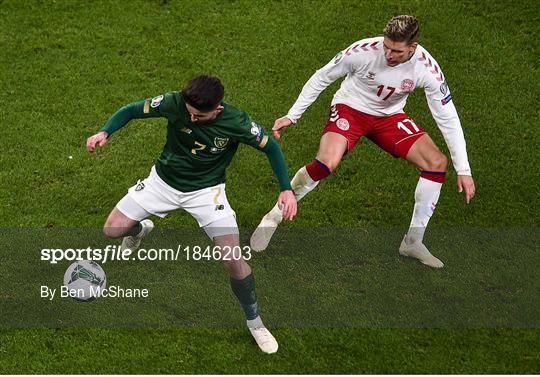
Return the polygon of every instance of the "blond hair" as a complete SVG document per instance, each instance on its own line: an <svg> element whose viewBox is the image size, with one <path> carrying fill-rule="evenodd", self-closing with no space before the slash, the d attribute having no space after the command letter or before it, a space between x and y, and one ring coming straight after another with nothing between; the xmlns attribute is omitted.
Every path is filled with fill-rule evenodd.
<svg viewBox="0 0 540 377"><path fill-rule="evenodd" d="M394 17L389 21L384 29L384 36L395 42L401 42L405 41L409 45L416 41L416 39L419 29L419 25L418 21L414 16L404 15L400 15Z"/></svg>

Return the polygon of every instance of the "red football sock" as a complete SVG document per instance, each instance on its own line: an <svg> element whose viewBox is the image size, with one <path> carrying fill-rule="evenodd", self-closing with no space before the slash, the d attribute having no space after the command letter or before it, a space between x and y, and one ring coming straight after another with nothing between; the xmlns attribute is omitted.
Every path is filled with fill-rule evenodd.
<svg viewBox="0 0 540 377"><path fill-rule="evenodd" d="M313 160L313 161L305 166L307 171L309 175L314 181L318 181L323 179L330 175L332 171L323 163L316 159Z"/></svg>
<svg viewBox="0 0 540 377"><path fill-rule="evenodd" d="M431 181L440 183L444 183L445 179L446 172L439 172L425 171L421 171L420 175L421 177Z"/></svg>

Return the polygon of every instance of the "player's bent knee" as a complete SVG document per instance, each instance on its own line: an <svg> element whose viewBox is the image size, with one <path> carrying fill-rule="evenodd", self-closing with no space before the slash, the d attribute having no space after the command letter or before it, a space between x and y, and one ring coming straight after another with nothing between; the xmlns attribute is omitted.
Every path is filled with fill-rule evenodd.
<svg viewBox="0 0 540 377"><path fill-rule="evenodd" d="M323 159L321 162L328 168L330 172L333 172L338 166L341 160L339 159Z"/></svg>
<svg viewBox="0 0 540 377"><path fill-rule="evenodd" d="M251 269L249 265L242 257L238 259L222 259L224 265L230 276L236 279L243 279L251 273Z"/></svg>
<svg viewBox="0 0 540 377"><path fill-rule="evenodd" d="M442 172L446 171L447 167L448 161L447 157L441 152L437 151L438 152L431 155L424 158L424 159L418 166L421 170L430 171Z"/></svg>
<svg viewBox="0 0 540 377"><path fill-rule="evenodd" d="M119 222L111 221L108 219L106 223L103 228L103 232L106 237L115 239L118 238L122 237L124 234L128 232L130 228L126 226L126 225Z"/></svg>
<svg viewBox="0 0 540 377"><path fill-rule="evenodd" d="M125 229L121 229L121 228L105 224L103 228L103 232L106 237L116 239L114 238L119 238L125 231Z"/></svg>
<svg viewBox="0 0 540 377"><path fill-rule="evenodd" d="M129 218L115 208L108 217L105 224L103 228L103 232L106 237L113 238L117 238L121 237L127 233L138 221Z"/></svg>
<svg viewBox="0 0 540 377"><path fill-rule="evenodd" d="M444 154L439 152L436 156L431 159L430 158L428 170L435 171L446 171L448 163L448 159L447 158Z"/></svg>

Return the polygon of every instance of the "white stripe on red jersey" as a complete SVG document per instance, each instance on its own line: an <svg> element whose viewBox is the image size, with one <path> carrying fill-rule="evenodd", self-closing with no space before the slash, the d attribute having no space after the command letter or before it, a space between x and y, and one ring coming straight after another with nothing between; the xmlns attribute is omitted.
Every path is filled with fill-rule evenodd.
<svg viewBox="0 0 540 377"><path fill-rule="evenodd" d="M346 76L333 98L332 105L341 103L368 114L378 116L387 116L403 112L408 95L416 88L424 89L430 111L444 137L449 149L455 170L460 175L471 175L464 136L460 121L442 71L436 61L422 46L418 45L414 54L409 60L394 67L387 66L383 46L383 37L361 39L339 53L326 65L317 71L305 84L297 100L286 115L291 121L296 122L324 89L339 78Z"/></svg>

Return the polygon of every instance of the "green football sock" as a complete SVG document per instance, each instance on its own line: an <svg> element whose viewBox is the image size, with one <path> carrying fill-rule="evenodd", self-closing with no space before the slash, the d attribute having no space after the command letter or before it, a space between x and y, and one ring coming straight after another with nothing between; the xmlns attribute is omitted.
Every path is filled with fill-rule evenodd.
<svg viewBox="0 0 540 377"><path fill-rule="evenodd" d="M245 279L238 280L231 277L230 280L231 286L234 293L240 302L242 306L246 316L246 320L253 320L259 316L259 312L255 290L255 281L253 273L251 274L244 278Z"/></svg>
<svg viewBox="0 0 540 377"><path fill-rule="evenodd" d="M142 226L140 222L139 222L129 230L125 235L126 236L136 236L141 232L143 227Z"/></svg>

